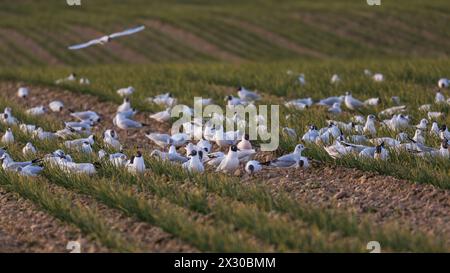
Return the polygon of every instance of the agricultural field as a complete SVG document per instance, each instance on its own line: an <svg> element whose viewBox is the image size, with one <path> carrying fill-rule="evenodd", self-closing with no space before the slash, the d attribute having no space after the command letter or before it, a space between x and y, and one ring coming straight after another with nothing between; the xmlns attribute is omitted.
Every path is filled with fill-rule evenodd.
<svg viewBox="0 0 450 273"><path fill-rule="evenodd" d="M329 155L323 145L301 141L309 126L327 127L330 119L348 123L353 116L377 115L377 132L370 137L397 137L398 133L381 125L388 117L379 116L382 110L396 106L391 97L398 97L412 125L402 131L412 138L421 119L429 119L424 145L440 149L441 137L429 134L432 121L450 126L450 103L434 103L439 79L450 78L450 4L447 0L424 1L416 0L382 1L381 6L369 6L365 1L229 0L151 1L137 0L119 1L113 0L81 1L81 6L70 6L63 0L39 1L21 0L0 2L0 111L8 107L20 123L33 124L47 132L64 129L64 121L74 120L70 112L93 110L102 118L91 130L96 137L91 154L67 147L62 139L42 140L14 125L0 122L0 135L4 136L10 127L15 141L2 147L16 162L40 159L60 148L70 155L74 162L95 163L95 174L73 174L44 161L42 173L31 178L2 166L0 173L0 252L69 252L68 242L77 242L83 252L369 252L368 243L374 241L380 244L382 252L450 252L450 158L427 156L388 148L388 159L362 158L352 152L336 159ZM293 151L298 143L307 146L302 155L308 158L309 168L277 168L264 166L260 172L247 174L243 165L231 172L222 173L205 164L205 172L188 172L183 166L153 157L152 150L161 149L146 137L148 132L170 133L172 120L157 123L150 115L165 110L164 106L148 102L147 98L168 92L181 104L193 106L195 97L210 98L218 105L226 106L225 96L236 96L238 85L257 92L261 97L257 105L279 105L279 147L274 151L258 151L254 160L268 162ZM141 151L147 169L138 175L99 157L98 150L113 152L103 141L103 131L113 128L118 134L125 155L130 157ZM351 110L342 103L342 114L332 115L326 107L314 104L302 110L284 106L287 101L308 97L316 102L329 96L343 96L349 91L360 100L379 98L377 105ZM137 112L134 119L144 124L143 128L131 131L118 128L112 120L123 100L116 90L132 85L136 91L128 97ZM144 25L146 30L108 43L72 51L68 46L138 25ZM64 110L36 116L28 114L26 110L56 100L64 102ZM54 82L72 73L89 80L90 84L81 84L77 81ZM28 141L38 149L36 154L23 154L22 149ZM26 99L17 97L19 87L28 87L30 94ZM367 69L374 73L383 73L383 81L376 81L365 73ZM297 135L294 139L281 131L286 127L293 129ZM442 95L450 99L450 88L441 88ZM442 116L429 118L426 112L441 112ZM337 84L329 81L335 73L341 79ZM251 143L258 148L265 141L258 139ZM214 147L214 151L228 152L228 148ZM423 111L418 108L430 103L430 109ZM302 73L306 83L298 81ZM177 152L186 153L182 146Z"/></svg>

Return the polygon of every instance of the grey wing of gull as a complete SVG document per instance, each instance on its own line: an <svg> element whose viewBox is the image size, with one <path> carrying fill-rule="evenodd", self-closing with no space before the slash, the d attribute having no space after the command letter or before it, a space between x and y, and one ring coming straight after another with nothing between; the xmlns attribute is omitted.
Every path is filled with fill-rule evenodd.
<svg viewBox="0 0 450 273"><path fill-rule="evenodd" d="M170 136L166 134L155 134L151 133L153 134L145 135L151 140L157 142L166 142L167 144L168 140L169 142Z"/></svg>
<svg viewBox="0 0 450 273"><path fill-rule="evenodd" d="M187 162L189 159L183 156L174 154L169 154L169 156L168 156L170 161L173 161L183 163Z"/></svg>
<svg viewBox="0 0 450 273"><path fill-rule="evenodd" d="M276 159L271 162L271 166L282 167L289 167L297 163L296 158L294 154L288 154L283 156L282 156L277 159Z"/></svg>
<svg viewBox="0 0 450 273"><path fill-rule="evenodd" d="M138 128L142 127L142 124L139 122L133 120L127 119L125 120L123 120L122 123L128 128Z"/></svg>
<svg viewBox="0 0 450 273"><path fill-rule="evenodd" d="M68 49L72 50L76 50L88 47L92 45L97 44L99 43L99 39L96 39L89 41L85 43L69 46Z"/></svg>
<svg viewBox="0 0 450 273"><path fill-rule="evenodd" d="M145 26L141 26L134 28L130 29L120 32L114 33L108 36L111 38L116 38L122 36L130 35L136 33L145 29Z"/></svg>

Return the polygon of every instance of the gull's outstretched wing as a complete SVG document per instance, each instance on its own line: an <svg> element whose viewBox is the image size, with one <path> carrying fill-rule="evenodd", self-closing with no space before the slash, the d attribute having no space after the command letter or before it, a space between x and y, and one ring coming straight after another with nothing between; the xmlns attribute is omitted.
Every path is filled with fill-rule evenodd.
<svg viewBox="0 0 450 273"><path fill-rule="evenodd" d="M111 38L116 38L122 36L130 35L136 33L145 29L145 26L141 26L134 28L130 29L120 32L114 33L108 36Z"/></svg>
<svg viewBox="0 0 450 273"><path fill-rule="evenodd" d="M88 42L82 44L74 45L67 48L71 50L76 50L88 47L95 44L99 44L100 43L100 39L96 39L92 40Z"/></svg>

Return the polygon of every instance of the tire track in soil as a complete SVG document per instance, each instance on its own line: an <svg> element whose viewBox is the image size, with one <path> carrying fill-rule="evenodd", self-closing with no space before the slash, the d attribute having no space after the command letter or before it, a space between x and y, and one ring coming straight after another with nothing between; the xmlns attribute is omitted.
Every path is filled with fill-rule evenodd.
<svg viewBox="0 0 450 273"><path fill-rule="evenodd" d="M144 23L147 26L155 29L165 33L171 37L196 49L207 54L218 58L222 60L234 62L238 62L242 61L242 59L232 54L217 47L217 46L190 32L159 20L154 19L150 20L145 20Z"/></svg>

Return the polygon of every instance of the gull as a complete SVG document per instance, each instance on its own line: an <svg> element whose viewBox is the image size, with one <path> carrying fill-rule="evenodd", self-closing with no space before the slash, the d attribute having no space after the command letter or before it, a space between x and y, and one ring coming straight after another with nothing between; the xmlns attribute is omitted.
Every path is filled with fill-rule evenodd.
<svg viewBox="0 0 450 273"><path fill-rule="evenodd" d="M172 140L170 135L167 134L153 133L148 132L145 136L153 142L158 146L164 149L166 147L172 144L173 140Z"/></svg>
<svg viewBox="0 0 450 273"><path fill-rule="evenodd" d="M92 175L96 173L96 167L94 164L90 163L76 163L68 160L64 158L61 158L56 165L58 167L64 172L71 174L81 174Z"/></svg>
<svg viewBox="0 0 450 273"><path fill-rule="evenodd" d="M112 165L117 168L126 166L127 162L128 162L127 157L125 154L121 153L114 153L109 155L109 163L110 161Z"/></svg>
<svg viewBox="0 0 450 273"><path fill-rule="evenodd" d="M299 75L297 79L300 85L303 86L306 84L305 76L303 73Z"/></svg>
<svg viewBox="0 0 450 273"><path fill-rule="evenodd" d="M137 129L147 125L141 123L125 117L119 113L120 114L116 114L115 118L116 126L121 129L125 130L132 129Z"/></svg>
<svg viewBox="0 0 450 273"><path fill-rule="evenodd" d="M212 151L212 145L209 141L205 139L200 139L202 140L198 141L196 145L198 149L203 151L208 154L209 153Z"/></svg>
<svg viewBox="0 0 450 273"><path fill-rule="evenodd" d="M194 101L194 106L197 103L202 105L203 106L211 105L213 103L213 99L209 98L203 99L205 98L195 98Z"/></svg>
<svg viewBox="0 0 450 273"><path fill-rule="evenodd" d="M75 81L77 76L76 73L71 73L70 75L65 78L59 79L55 81L56 84L60 84L67 81Z"/></svg>
<svg viewBox="0 0 450 273"><path fill-rule="evenodd" d="M121 115L126 118L132 118L137 112L137 110L132 108L132 109L125 111L117 112Z"/></svg>
<svg viewBox="0 0 450 273"><path fill-rule="evenodd" d="M77 136L81 131L78 131L73 128L67 127L66 128L59 130L55 132L55 135L63 139L65 139Z"/></svg>
<svg viewBox="0 0 450 273"><path fill-rule="evenodd" d="M409 119L408 117L403 115L404 114L397 114L399 115L394 115L391 119L387 120L384 120L382 124L386 125L389 129L395 132L396 132L409 127Z"/></svg>
<svg viewBox="0 0 450 273"><path fill-rule="evenodd" d="M241 86L237 88L239 98L242 100L249 101L253 101L260 100L261 98L259 94L253 91L248 90Z"/></svg>
<svg viewBox="0 0 450 273"><path fill-rule="evenodd" d="M4 170L15 170L19 167L23 167L22 168L35 163L39 161L39 159L31 160L33 161L16 162L11 158L9 154L5 153L0 157L0 161Z"/></svg>
<svg viewBox="0 0 450 273"><path fill-rule="evenodd" d="M237 148L240 150L253 150L251 142L249 140L249 136L248 134L244 134L242 137L241 141L237 144Z"/></svg>
<svg viewBox="0 0 450 273"><path fill-rule="evenodd" d="M282 129L282 133L289 137L292 140L296 140L298 136L297 135L297 134L294 129L286 127L283 127Z"/></svg>
<svg viewBox="0 0 450 273"><path fill-rule="evenodd" d="M374 154L374 159L379 160L387 160L389 157L389 152L384 147L384 143L380 143L382 144L376 146Z"/></svg>
<svg viewBox="0 0 450 273"><path fill-rule="evenodd" d="M430 134L435 136L439 136L440 132L440 130L437 122L433 122L430 130Z"/></svg>
<svg viewBox="0 0 450 273"><path fill-rule="evenodd" d="M384 143L385 146L390 147L395 147L400 145L402 143L398 140L390 137L378 137L380 138L376 138L370 139L370 142L375 145L379 145L382 143Z"/></svg>
<svg viewBox="0 0 450 273"><path fill-rule="evenodd" d="M438 104L446 103L446 100L443 94L442 94L440 90L437 90L435 96L435 103Z"/></svg>
<svg viewBox="0 0 450 273"><path fill-rule="evenodd" d="M135 155L130 158L125 165L125 166L129 172L136 174L140 173L144 173L146 168L144 160L141 152L137 150L136 155Z"/></svg>
<svg viewBox="0 0 450 273"><path fill-rule="evenodd" d="M348 145L344 145L339 141L334 141L336 142L332 145L324 147L325 151L333 158L336 159L351 153L355 151L354 150L353 146Z"/></svg>
<svg viewBox="0 0 450 273"><path fill-rule="evenodd" d="M83 144L87 142L88 144L93 145L95 142L95 135L90 135L90 136L86 138L82 138L78 139L65 141L64 144L67 148L80 148Z"/></svg>
<svg viewBox="0 0 450 273"><path fill-rule="evenodd" d="M187 162L189 159L179 154L176 150L175 146L171 145L169 149L169 152L166 153L158 150L153 150L151 154L151 156L156 156L163 160L168 160L172 162L183 163Z"/></svg>
<svg viewBox="0 0 450 273"><path fill-rule="evenodd" d="M166 110L159 112L153 114L149 116L151 118L161 123L164 123L170 120L171 116L170 108L167 108Z"/></svg>
<svg viewBox="0 0 450 273"><path fill-rule="evenodd" d="M211 153L207 154L208 158L206 161L208 165L216 167L220 164L225 157L225 155L224 153L219 151L220 152Z"/></svg>
<svg viewBox="0 0 450 273"><path fill-rule="evenodd" d="M238 156L238 150L237 146L233 145L229 148L229 150L227 154L219 165L216 169L217 172L230 172L234 171L239 168L239 164L240 164Z"/></svg>
<svg viewBox="0 0 450 273"><path fill-rule="evenodd" d="M450 157L449 145L448 140L444 139L441 143L439 149L435 149L425 152L421 152L416 155L421 156L423 157L426 156L436 157L439 157L447 159Z"/></svg>
<svg viewBox="0 0 450 273"><path fill-rule="evenodd" d="M130 99L127 97L126 99L125 97L122 104L118 106L117 112L125 112L133 109L131 107Z"/></svg>
<svg viewBox="0 0 450 273"><path fill-rule="evenodd" d="M442 79L439 79L438 83L438 87L441 88L448 88L450 84L450 80L445 78L440 78Z"/></svg>
<svg viewBox="0 0 450 273"><path fill-rule="evenodd" d="M258 161L253 160L248 162L247 162L245 166L245 170L247 173L251 175L262 170L262 166L261 165Z"/></svg>
<svg viewBox="0 0 450 273"><path fill-rule="evenodd" d="M27 142L25 146L23 147L22 151L23 155L25 155L36 154L37 150L36 149L31 142Z"/></svg>
<svg viewBox="0 0 450 273"><path fill-rule="evenodd" d="M103 141L106 146L115 150L118 151L122 150L122 146L118 139L118 137L117 133L113 130L111 129L107 129L103 134Z"/></svg>
<svg viewBox="0 0 450 273"><path fill-rule="evenodd" d="M307 108L309 106L305 104L296 100L292 100L290 101L289 101L284 104L286 106L284 107L292 108L298 110L303 110Z"/></svg>
<svg viewBox="0 0 450 273"><path fill-rule="evenodd" d="M350 92L346 92L345 98L344 101L347 108L351 110L356 110L360 108L364 107L364 103L352 97L352 95Z"/></svg>
<svg viewBox="0 0 450 273"><path fill-rule="evenodd" d="M182 164L183 169L185 169L189 172L196 172L203 173L204 171L204 167L200 157L202 154L202 152L200 151L192 150L190 154L189 155L189 160Z"/></svg>
<svg viewBox="0 0 450 273"><path fill-rule="evenodd" d="M95 39L89 41L85 43L69 46L68 49L73 50L77 50L88 47L93 45L97 45L98 44L103 45L109 42L113 39L123 36L130 35L136 33L145 29L145 26L140 26L134 28L128 29L124 31L111 34Z"/></svg>
<svg viewBox="0 0 450 273"><path fill-rule="evenodd" d="M356 115L352 117L351 120L352 121L359 124L365 124L366 120L366 118L364 116L360 115Z"/></svg>
<svg viewBox="0 0 450 273"><path fill-rule="evenodd" d="M333 114L340 114L342 112L341 108L341 104L338 102L337 102L333 104L333 106L328 109L328 113L329 112Z"/></svg>
<svg viewBox="0 0 450 273"><path fill-rule="evenodd" d="M351 136L347 136L346 139L353 143L358 144L363 144L367 142L368 142L368 138L364 135L349 135Z"/></svg>
<svg viewBox="0 0 450 273"><path fill-rule="evenodd" d="M379 113L380 116L392 116L392 115L404 112L406 109L406 105L402 105L400 106L396 106L389 108L388 108L384 110Z"/></svg>
<svg viewBox="0 0 450 273"><path fill-rule="evenodd" d="M84 121L70 122L64 122L66 128L71 128L76 130L80 130L82 128L89 131L94 124L95 123L91 120L82 120Z"/></svg>
<svg viewBox="0 0 450 273"><path fill-rule="evenodd" d="M392 96L391 99L394 104L399 105L400 105L400 100L399 96Z"/></svg>
<svg viewBox="0 0 450 273"><path fill-rule="evenodd" d="M415 134L413 138L413 139L416 143L425 144L425 137L422 130L418 129L416 129Z"/></svg>
<svg viewBox="0 0 450 273"><path fill-rule="evenodd" d="M416 128L419 129L423 130L427 130L428 123L429 123L427 119L421 119L421 120L417 126L416 124Z"/></svg>
<svg viewBox="0 0 450 273"><path fill-rule="evenodd" d="M319 105L328 106L332 107L335 103L342 103L344 100L345 96L332 96L334 97L330 97L323 99L322 99L316 104Z"/></svg>
<svg viewBox="0 0 450 273"><path fill-rule="evenodd" d="M70 115L75 118L76 118L81 121L86 120L91 120L95 122L100 122L100 117L96 112L92 111L73 112L72 112L72 110Z"/></svg>
<svg viewBox="0 0 450 273"><path fill-rule="evenodd" d="M332 122L331 122L328 127L327 131L329 131L331 135L335 138L337 138L342 135L342 133L338 126Z"/></svg>
<svg viewBox="0 0 450 273"><path fill-rule="evenodd" d="M302 167L306 168L309 166L308 159L305 157L301 156L302 151L306 149L302 144L298 144L295 148L293 153L288 154L280 157L274 160L262 163L259 163L262 165L266 165L275 167L286 168L293 167L297 168Z"/></svg>
<svg viewBox="0 0 450 273"><path fill-rule="evenodd" d="M32 165L27 165L29 166L22 167L18 167L16 170L17 173L22 176L29 176L33 177L38 175L39 173L43 171L44 168L40 166Z"/></svg>
<svg viewBox="0 0 450 273"><path fill-rule="evenodd" d="M363 132L366 134L372 135L372 136L376 135L376 131L375 122L376 117L373 115L371 114L367 116L367 119L365 125L363 129Z"/></svg>
<svg viewBox="0 0 450 273"><path fill-rule="evenodd" d="M14 136L12 132L11 128L8 128L3 136L2 135L1 142L4 144L10 144L14 143Z"/></svg>
<svg viewBox="0 0 450 273"><path fill-rule="evenodd" d="M239 150L239 147L237 153L238 154L238 158L240 163L245 163L253 159L253 158L256 154L256 151L253 149L249 149Z"/></svg>
<svg viewBox="0 0 450 273"><path fill-rule="evenodd" d="M129 86L125 88L121 88L116 91L119 96L124 97L128 97L132 95L134 93L135 89L134 87L130 86Z"/></svg>
<svg viewBox="0 0 450 273"><path fill-rule="evenodd" d="M34 107L29 109L25 111L26 113L33 116L37 116L45 114L46 109L45 108L45 107L41 105L41 106Z"/></svg>
<svg viewBox="0 0 450 273"><path fill-rule="evenodd" d="M317 127L315 125L311 125L308 130L302 137L302 141L306 142L307 143L314 143L319 136L319 132Z"/></svg>
<svg viewBox="0 0 450 273"><path fill-rule="evenodd" d="M372 106L376 106L380 103L381 99L379 98L370 98L364 101L364 105Z"/></svg>
<svg viewBox="0 0 450 273"><path fill-rule="evenodd" d="M20 98L24 98L28 97L29 93L29 92L28 88L24 87L20 87L17 92L17 96Z"/></svg>
<svg viewBox="0 0 450 273"><path fill-rule="evenodd" d="M18 120L9 113L4 113L0 116L1 118L2 123L4 123L8 125L13 125L17 124Z"/></svg>
<svg viewBox="0 0 450 273"><path fill-rule="evenodd" d="M340 82L341 81L341 77L340 79L339 75L335 74L331 77L331 80L330 80L332 84L336 84Z"/></svg>
<svg viewBox="0 0 450 273"><path fill-rule="evenodd" d="M440 127L440 133L439 133L441 140L448 139L446 140L450 139L450 131L449 133L448 128L445 124Z"/></svg>
<svg viewBox="0 0 450 273"><path fill-rule="evenodd" d="M147 98L146 100L156 104L165 106L170 107L176 104L176 99L172 97L172 94L170 93L164 93L166 94L161 94L156 96L152 98Z"/></svg>
<svg viewBox="0 0 450 273"><path fill-rule="evenodd" d="M438 119L444 116L444 113L440 112L428 112L427 115L429 119Z"/></svg>
<svg viewBox="0 0 450 273"><path fill-rule="evenodd" d="M32 133L34 137L40 140L49 140L57 138L57 135L55 133L51 132L44 131L41 127L39 127Z"/></svg>
<svg viewBox="0 0 450 273"><path fill-rule="evenodd" d="M380 73L377 73L372 76L374 77L372 77L375 82L380 82L384 81L384 75Z"/></svg>
<svg viewBox="0 0 450 273"><path fill-rule="evenodd" d="M192 143L188 143L185 148L186 154L186 156L190 157L189 156L192 152L192 151L196 150L197 152L198 150L197 146Z"/></svg>
<svg viewBox="0 0 450 273"><path fill-rule="evenodd" d="M228 106L246 105L247 105L247 101L241 99L230 95L229 95L225 97L225 101L226 101Z"/></svg>
<svg viewBox="0 0 450 273"><path fill-rule="evenodd" d="M89 79L87 78L82 77L81 79L80 77L79 83L82 85L89 85L90 83Z"/></svg>
<svg viewBox="0 0 450 273"><path fill-rule="evenodd" d="M60 101L53 101L49 103L49 109L54 112L61 112L63 110L64 106L64 104Z"/></svg>
<svg viewBox="0 0 450 273"><path fill-rule="evenodd" d="M372 72L368 69L364 69L364 75L367 76L372 76Z"/></svg>
<svg viewBox="0 0 450 273"><path fill-rule="evenodd" d="M432 105L430 104L425 104L423 105L422 105L419 107L418 108L419 111L427 112L431 110Z"/></svg>
<svg viewBox="0 0 450 273"><path fill-rule="evenodd" d="M228 146L236 144L237 140L242 137L241 136L241 132L237 130L238 131L232 131L224 132L222 126L220 126L219 129L215 130L214 140L219 147L228 147Z"/></svg>
<svg viewBox="0 0 450 273"><path fill-rule="evenodd" d="M93 150L90 143L86 141L84 142L83 142L80 148L80 151L83 153L88 154L92 154L93 152Z"/></svg>

